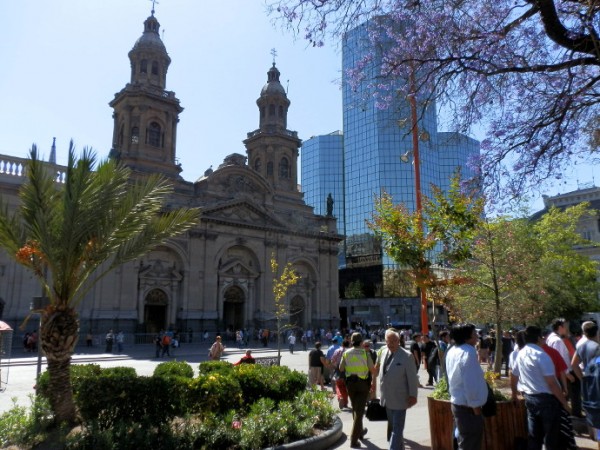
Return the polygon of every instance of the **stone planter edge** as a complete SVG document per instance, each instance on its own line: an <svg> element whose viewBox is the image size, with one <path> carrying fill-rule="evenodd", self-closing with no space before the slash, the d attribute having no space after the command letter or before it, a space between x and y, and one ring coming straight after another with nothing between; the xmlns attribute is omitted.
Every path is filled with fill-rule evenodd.
<svg viewBox="0 0 600 450"><path fill-rule="evenodd" d="M324 450L328 449L336 443L341 437L343 433L343 424L339 416L336 416L332 427L317 436L313 436L309 438L274 447L270 447L263 450Z"/></svg>

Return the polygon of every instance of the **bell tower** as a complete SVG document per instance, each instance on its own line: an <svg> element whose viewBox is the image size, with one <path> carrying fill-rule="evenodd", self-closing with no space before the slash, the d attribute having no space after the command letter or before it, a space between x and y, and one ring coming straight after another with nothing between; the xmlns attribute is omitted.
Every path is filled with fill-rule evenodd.
<svg viewBox="0 0 600 450"><path fill-rule="evenodd" d="M244 142L247 150L249 168L258 172L280 193L284 191L295 196L295 194L301 195L298 190L297 163L301 141L298 137L296 132L287 129L287 114L290 103L285 90L280 82L280 73L276 66L274 61L272 66L267 73L267 82L262 89L257 102L259 113L259 128L247 134L247 138Z"/></svg>
<svg viewBox="0 0 600 450"><path fill-rule="evenodd" d="M114 126L112 148L109 156L118 160L136 172L145 173L159 173L171 178L179 177L182 168L176 162L176 134L179 115L183 110L174 92L166 90L166 76L171 60L159 35L160 24L155 17L153 9L150 17L145 20L143 34L136 42L128 55L131 63L131 73L130 82L115 97L109 104L113 109Z"/></svg>

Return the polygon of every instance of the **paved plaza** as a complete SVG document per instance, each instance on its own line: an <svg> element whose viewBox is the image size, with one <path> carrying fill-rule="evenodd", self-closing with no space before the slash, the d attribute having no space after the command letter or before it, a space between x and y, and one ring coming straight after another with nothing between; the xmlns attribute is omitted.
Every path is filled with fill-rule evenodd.
<svg viewBox="0 0 600 450"><path fill-rule="evenodd" d="M19 349L15 349L8 366L3 359L1 367L3 382L8 376L8 383L4 392L0 393L0 413L10 409L14 397L19 405L30 405L29 396L34 394L34 388L38 358L30 353L24 353ZM125 346L123 355L103 353L104 348L79 346L73 358L74 363L97 363L104 367L126 366L135 368L139 375L151 375L156 365L170 358L154 358L154 346L149 344ZM405 428L406 450L420 450L431 449L427 400L432 388L421 388L419 392L417 405L408 411ZM213 342L185 343L173 353L171 359L188 361L197 372L199 362L207 360L208 347ZM371 422L365 419L365 425L369 430L362 444L363 448L373 450L389 448L386 438L387 422ZM308 352L297 350L291 355L286 346L282 345L282 364L307 374ZM350 449L349 435L352 427L352 415L350 410L343 410L338 414L343 423L344 435L332 449ZM277 351L273 344L264 349L259 343L254 343L250 346L255 356L275 356ZM227 346L224 359L231 362L237 361L244 354L244 349ZM578 436L577 443L581 449L598 449L597 444L589 439ZM419 377L423 383L427 376L426 372L422 371ZM46 368L43 363L42 370ZM337 405L335 398L333 403Z"/></svg>

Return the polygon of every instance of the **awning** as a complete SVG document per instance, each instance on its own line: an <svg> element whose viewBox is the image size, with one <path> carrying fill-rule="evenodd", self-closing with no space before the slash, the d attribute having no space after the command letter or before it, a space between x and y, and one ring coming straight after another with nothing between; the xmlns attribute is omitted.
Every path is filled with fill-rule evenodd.
<svg viewBox="0 0 600 450"><path fill-rule="evenodd" d="M12 329L6 322L0 321L0 332L8 331L12 331Z"/></svg>

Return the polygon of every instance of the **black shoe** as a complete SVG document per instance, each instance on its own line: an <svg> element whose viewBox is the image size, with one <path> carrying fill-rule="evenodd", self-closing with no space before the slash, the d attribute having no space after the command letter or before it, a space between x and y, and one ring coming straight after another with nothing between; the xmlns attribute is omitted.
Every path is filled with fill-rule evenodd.
<svg viewBox="0 0 600 450"><path fill-rule="evenodd" d="M361 435L361 439L365 439L364 438L366 435L368 431L368 429L364 427L363 428Z"/></svg>
<svg viewBox="0 0 600 450"><path fill-rule="evenodd" d="M351 443L350 446L352 448L361 448L361 447L360 443L356 442L355 443Z"/></svg>

